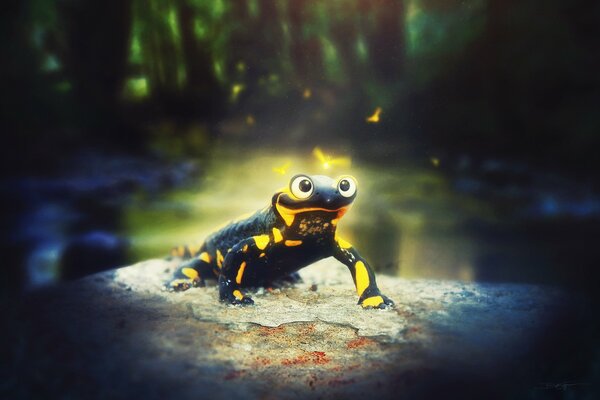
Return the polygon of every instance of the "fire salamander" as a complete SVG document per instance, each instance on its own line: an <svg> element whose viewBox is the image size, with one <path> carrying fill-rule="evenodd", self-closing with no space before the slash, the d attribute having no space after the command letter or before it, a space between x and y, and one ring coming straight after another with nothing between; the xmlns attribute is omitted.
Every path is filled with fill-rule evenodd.
<svg viewBox="0 0 600 400"><path fill-rule="evenodd" d="M204 286L206 278L217 276L218 280L220 301L232 304L249 305L255 302L243 292L243 288L266 286L283 279L293 282L299 280L298 270L323 258L333 256L349 268L359 297L358 304L365 308L383 308L394 305L393 301L382 294L377 286L374 272L367 262L350 243L338 236L336 232L338 222L351 206L357 194L357 182L352 176L343 176L335 180L326 176L295 175L291 180L289 186L278 191L273 195L271 205L253 214L248 218L231 223L213 234L200 247L182 246L174 249L172 254L187 259L178 269L175 278L169 285L174 290L185 290L193 286Z"/></svg>

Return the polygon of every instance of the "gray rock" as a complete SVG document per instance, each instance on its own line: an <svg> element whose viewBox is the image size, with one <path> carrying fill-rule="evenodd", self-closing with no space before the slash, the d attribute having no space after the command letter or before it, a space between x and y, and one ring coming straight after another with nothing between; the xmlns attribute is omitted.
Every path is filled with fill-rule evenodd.
<svg viewBox="0 0 600 400"><path fill-rule="evenodd" d="M350 275L343 265L332 259L326 259L301 271L304 282L293 287L270 290L262 289L252 295L256 305L249 307L229 306L219 303L216 287L195 288L179 293L168 292L163 287L178 261L151 260L62 285L38 295L27 303L22 314L25 347L15 355L16 372L23 378L8 389L12 395L44 397L126 398L130 397L194 399L203 398L362 398L376 395L380 398L441 396L449 394L494 398L536 390L536 376L527 373L538 361L540 338L561 314L558 307L566 296L558 290L539 286L514 284L477 284L452 281L408 280L385 276L377 277L381 290L396 302L396 308L384 310L364 310L359 306Z"/></svg>

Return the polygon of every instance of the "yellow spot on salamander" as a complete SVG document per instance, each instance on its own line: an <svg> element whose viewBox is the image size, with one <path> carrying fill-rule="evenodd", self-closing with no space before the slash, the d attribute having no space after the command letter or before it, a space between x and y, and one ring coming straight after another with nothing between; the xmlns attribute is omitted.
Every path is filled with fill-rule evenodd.
<svg viewBox="0 0 600 400"><path fill-rule="evenodd" d="M220 269L222 266L222 264L224 260L224 258L222 254L218 248L216 251L216 257L217 265Z"/></svg>
<svg viewBox="0 0 600 400"><path fill-rule="evenodd" d="M302 244L302 241L300 240L287 240L283 243L285 243L285 246L291 247L294 246L298 246Z"/></svg>
<svg viewBox="0 0 600 400"><path fill-rule="evenodd" d="M246 244L245 244L242 249L243 252L246 253L248 249L248 245Z"/></svg>
<svg viewBox="0 0 600 400"><path fill-rule="evenodd" d="M295 216L293 213L289 212L289 209L280 205L278 201L276 204L276 208L279 213L284 220L284 221L287 226L291 226L294 222Z"/></svg>
<svg viewBox="0 0 600 400"><path fill-rule="evenodd" d="M236 282L237 284L241 284L242 279L246 265L246 261L242 262L238 270L238 272L236 278Z"/></svg>
<svg viewBox="0 0 600 400"><path fill-rule="evenodd" d="M337 237L336 240L339 246L343 249L347 249L352 247L352 244L341 238Z"/></svg>
<svg viewBox="0 0 600 400"><path fill-rule="evenodd" d="M211 262L211 258L209 254L206 252L202 252L199 257L199 259L207 263L209 263Z"/></svg>
<svg viewBox="0 0 600 400"><path fill-rule="evenodd" d="M182 271L183 274L187 277L193 280L197 280L199 279L199 275L197 271L195 269L191 268L183 268Z"/></svg>
<svg viewBox="0 0 600 400"><path fill-rule="evenodd" d="M337 219L333 219L332 221L331 219L331 224L334 226L336 226L339 220Z"/></svg>
<svg viewBox="0 0 600 400"><path fill-rule="evenodd" d="M277 243L284 239L283 238L283 237L280 230L276 228L274 228L272 229L274 240L274 242Z"/></svg>
<svg viewBox="0 0 600 400"><path fill-rule="evenodd" d="M361 303L362 307L377 307L383 303L384 301L382 297L380 296L374 296L366 299Z"/></svg>
<svg viewBox="0 0 600 400"><path fill-rule="evenodd" d="M362 261L357 261L355 265L355 270L356 286L357 293L360 297L364 291L369 285L370 281L366 267Z"/></svg>
<svg viewBox="0 0 600 400"><path fill-rule="evenodd" d="M258 248L261 250L265 249L267 245L268 245L270 240L268 235L261 235L257 236L254 236L253 238L256 244L257 248Z"/></svg>
<svg viewBox="0 0 600 400"><path fill-rule="evenodd" d="M235 290L234 289L233 294L238 300L242 300L244 296L243 295L240 290Z"/></svg>
<svg viewBox="0 0 600 400"><path fill-rule="evenodd" d="M259 258L265 257L266 254L265 253L261 253L259 256Z"/></svg>

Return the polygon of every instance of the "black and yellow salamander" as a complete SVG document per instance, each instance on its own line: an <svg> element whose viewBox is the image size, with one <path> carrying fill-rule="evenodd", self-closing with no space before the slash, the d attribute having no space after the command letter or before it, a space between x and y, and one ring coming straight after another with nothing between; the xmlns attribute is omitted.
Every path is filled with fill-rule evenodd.
<svg viewBox="0 0 600 400"><path fill-rule="evenodd" d="M278 190L272 197L271 205L254 213L248 218L233 222L209 236L200 247L182 246L173 249L172 255L187 259L178 269L175 278L169 285L174 291L185 290L193 286L204 286L205 278L218 277L220 300L227 303L245 305L254 304L253 300L243 292L243 288L265 286L281 279L298 280L297 270L326 257L333 256L349 268L359 297L358 304L365 308L383 308L394 305L393 301L382 294L377 286L374 272L367 262L350 243L340 237L336 233L338 222L351 206L357 194L357 182L352 176L342 176L335 180L326 176L295 175L291 180L288 187Z"/></svg>

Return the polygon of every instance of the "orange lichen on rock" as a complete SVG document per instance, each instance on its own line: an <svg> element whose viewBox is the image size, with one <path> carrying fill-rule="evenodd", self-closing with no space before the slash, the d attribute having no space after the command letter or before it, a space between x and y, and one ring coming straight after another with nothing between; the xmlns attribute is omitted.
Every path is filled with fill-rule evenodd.
<svg viewBox="0 0 600 400"><path fill-rule="evenodd" d="M325 352L314 351L299 356L291 359L285 359L281 361L281 364L286 366L293 365L303 365L308 364L321 365L329 363L330 361Z"/></svg>
<svg viewBox="0 0 600 400"><path fill-rule="evenodd" d="M364 337L359 337L357 338L352 340L347 343L347 347L348 349L352 349L365 346L373 345L374 341L371 339Z"/></svg>

